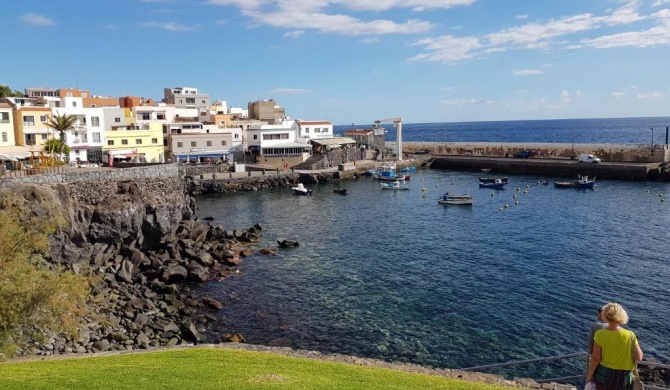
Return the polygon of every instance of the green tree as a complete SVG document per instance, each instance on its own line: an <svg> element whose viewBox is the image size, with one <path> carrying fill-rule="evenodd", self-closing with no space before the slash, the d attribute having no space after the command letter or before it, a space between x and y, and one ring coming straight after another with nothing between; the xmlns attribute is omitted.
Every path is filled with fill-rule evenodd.
<svg viewBox="0 0 670 390"><path fill-rule="evenodd" d="M5 85L0 85L0 98L7 97L19 97L23 96L23 92L22 94L21 92L16 90L12 90L9 86Z"/></svg>
<svg viewBox="0 0 670 390"><path fill-rule="evenodd" d="M30 191L31 201L30 207L24 197L15 192L3 191L0 195L0 223L3 233L0 237L0 358L10 356L36 342L42 341L46 332L64 333L73 336L84 315L89 291L89 283L86 278L50 265L43 259L49 248L48 236L64 224L64 218L53 201L40 201L35 199L49 199L35 191Z"/></svg>
<svg viewBox="0 0 670 390"><path fill-rule="evenodd" d="M75 129L76 124L78 120L77 116L65 114L62 115L56 114L48 119L45 125L55 131L57 131L59 135L60 145L60 159L63 160L63 156L67 142L65 138L67 131Z"/></svg>
<svg viewBox="0 0 670 390"><path fill-rule="evenodd" d="M59 139L51 138L45 142L43 149L43 151L49 154L51 154L55 152L56 151L60 151L61 149L61 142ZM68 154L69 154L70 150L70 148L68 145L64 145L62 149L63 149L63 153Z"/></svg>

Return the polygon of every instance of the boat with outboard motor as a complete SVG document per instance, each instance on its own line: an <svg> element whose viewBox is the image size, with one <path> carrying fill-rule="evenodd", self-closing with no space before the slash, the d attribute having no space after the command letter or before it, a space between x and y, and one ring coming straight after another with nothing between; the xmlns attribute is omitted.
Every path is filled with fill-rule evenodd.
<svg viewBox="0 0 670 390"><path fill-rule="evenodd" d="M586 189L590 189L594 188L595 184L595 176L593 179L589 179L589 177L585 175L580 175L576 181L558 181L554 182L554 188L569 188Z"/></svg>
<svg viewBox="0 0 670 390"><path fill-rule="evenodd" d="M392 183L380 183L381 187L381 189L390 190L409 190L409 187L404 184L405 183L398 180L397 180Z"/></svg>
<svg viewBox="0 0 670 390"><path fill-rule="evenodd" d="M379 166L376 170L376 172L372 175L373 179L381 181L404 181L410 179L410 175L400 174L400 175L396 173L396 168L395 164L387 163L382 164L384 165Z"/></svg>
<svg viewBox="0 0 670 390"><path fill-rule="evenodd" d="M304 183L298 183L297 187L292 187L292 188L294 195L300 195L307 196L312 195L313 191L314 190L308 189L302 184Z"/></svg>

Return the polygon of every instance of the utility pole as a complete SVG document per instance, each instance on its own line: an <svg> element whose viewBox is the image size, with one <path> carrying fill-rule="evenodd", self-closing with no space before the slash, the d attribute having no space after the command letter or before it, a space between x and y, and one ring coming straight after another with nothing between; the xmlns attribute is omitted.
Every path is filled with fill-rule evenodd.
<svg viewBox="0 0 670 390"><path fill-rule="evenodd" d="M654 140L653 125L651 128L651 154L653 157L654 153Z"/></svg>
<svg viewBox="0 0 670 390"><path fill-rule="evenodd" d="M572 153L573 157L575 155L574 151L575 135L575 129L573 126L572 131Z"/></svg>

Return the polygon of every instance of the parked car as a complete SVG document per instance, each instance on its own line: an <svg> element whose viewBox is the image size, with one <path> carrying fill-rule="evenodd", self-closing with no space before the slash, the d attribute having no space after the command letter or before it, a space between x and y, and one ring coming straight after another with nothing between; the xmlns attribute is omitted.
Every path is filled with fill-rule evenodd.
<svg viewBox="0 0 670 390"><path fill-rule="evenodd" d="M581 163L600 163L601 161L601 159L591 154L580 154L579 156L579 160L577 160Z"/></svg>
<svg viewBox="0 0 670 390"><path fill-rule="evenodd" d="M529 150L523 150L516 152L514 155L515 158L530 158L534 156L535 154L533 151Z"/></svg>

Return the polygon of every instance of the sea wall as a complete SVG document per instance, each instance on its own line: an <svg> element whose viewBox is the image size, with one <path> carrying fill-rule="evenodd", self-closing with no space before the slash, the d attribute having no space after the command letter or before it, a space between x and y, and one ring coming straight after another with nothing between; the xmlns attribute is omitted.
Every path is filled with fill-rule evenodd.
<svg viewBox="0 0 670 390"><path fill-rule="evenodd" d="M670 161L670 149L668 145L641 145L613 144L577 144L555 143L529 143L473 142L469 143L463 142L403 142L403 153L410 153L423 149L433 155L459 156L498 157L508 157L521 150L531 150L539 157L543 158L564 159L569 159L580 154L592 154L600 158L604 161L617 162L630 162L643 163L666 162ZM392 149L396 147L395 142L388 142L388 147Z"/></svg>

